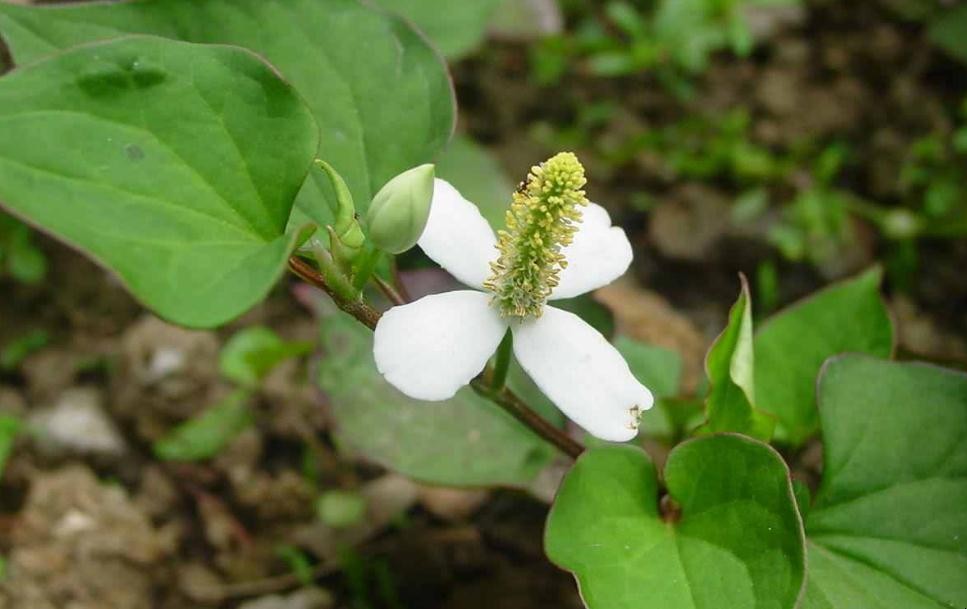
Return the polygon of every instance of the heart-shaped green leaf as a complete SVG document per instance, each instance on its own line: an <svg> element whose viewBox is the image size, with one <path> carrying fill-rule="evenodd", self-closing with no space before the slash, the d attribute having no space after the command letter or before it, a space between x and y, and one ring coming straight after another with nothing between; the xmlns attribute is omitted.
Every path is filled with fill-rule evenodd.
<svg viewBox="0 0 967 609"><path fill-rule="evenodd" d="M896 363L851 354L832 360L825 368L819 386L819 410L825 442L823 480L807 521L810 575L804 607L811 609L961 609L967 605L967 441L967 375L918 363Z"/></svg>
<svg viewBox="0 0 967 609"><path fill-rule="evenodd" d="M86 42L136 33L151 34L192 42L233 44L253 50L274 64L305 98L322 133L318 156L333 165L348 184L360 213L365 212L373 195L388 180L404 170L432 160L450 136L455 115L452 88L444 65L423 38L402 20L355 0L137 0L128 2L96 2L47 7L22 6L0 3L0 32L6 38L17 64L26 64L52 52ZM300 194L294 226L309 218L323 226L333 221L326 199L332 192L324 176L315 173Z"/></svg>
<svg viewBox="0 0 967 609"><path fill-rule="evenodd" d="M495 405L465 387L454 398L439 402L425 402L408 398L386 382L376 368L373 358L373 337L370 331L344 314L326 316L322 321L323 358L320 364L319 385L328 396L336 426L336 437L342 446L406 475L430 483L461 486L505 485L526 487L554 455L554 449Z"/></svg>
<svg viewBox="0 0 967 609"><path fill-rule="evenodd" d="M798 446L817 431L819 424L815 406L815 382L822 363L831 356L846 352L864 353L889 358L893 344L893 331L889 315L879 293L882 270L875 268L851 280L836 284L798 303L766 320L755 335L755 386L757 407L778 417L777 437Z"/></svg>
<svg viewBox="0 0 967 609"><path fill-rule="evenodd" d="M670 496L680 504L680 521L663 517L659 511L658 484L655 469L643 451L630 446L609 446L588 450L565 478L549 517L545 538L547 556L576 575L585 603L592 609L782 609L795 607L804 582L804 552L802 528L785 464L776 452L755 440L735 435L712 435L680 444L669 456L664 476Z"/></svg>
<svg viewBox="0 0 967 609"><path fill-rule="evenodd" d="M318 145L316 124L298 94L256 55L239 48L196 45L149 37L129 38L82 47L15 71L0 80L0 201L15 214L78 247L117 272L135 296L167 319L190 326L214 326L241 313L265 295L281 273L297 235L284 232L291 208Z"/></svg>

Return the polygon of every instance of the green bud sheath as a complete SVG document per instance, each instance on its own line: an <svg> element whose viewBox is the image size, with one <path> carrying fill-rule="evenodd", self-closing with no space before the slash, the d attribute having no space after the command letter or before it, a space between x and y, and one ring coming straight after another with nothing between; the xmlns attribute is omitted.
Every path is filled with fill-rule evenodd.
<svg viewBox="0 0 967 609"><path fill-rule="evenodd" d="M367 217L370 239L380 249L393 254L399 254L414 246L422 234L428 220L433 193L435 172L433 164L425 164L406 171L391 179L375 196L368 211Z"/></svg>

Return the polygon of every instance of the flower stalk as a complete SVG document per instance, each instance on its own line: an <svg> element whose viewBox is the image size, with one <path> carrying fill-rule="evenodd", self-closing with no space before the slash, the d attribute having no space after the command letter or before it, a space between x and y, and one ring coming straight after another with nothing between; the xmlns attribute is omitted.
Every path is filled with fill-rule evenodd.
<svg viewBox="0 0 967 609"><path fill-rule="evenodd" d="M550 424L533 410L518 396L508 388L504 388L498 392L494 393L486 381L487 369L483 373L472 381L470 385L477 393L485 397L501 407L519 421L528 427L536 434L556 447L564 454L575 460L584 452L584 446L559 429Z"/></svg>
<svg viewBox="0 0 967 609"><path fill-rule="evenodd" d="M508 330L501 341L496 353L496 357L490 387L492 392L497 393L501 391L505 387L511 361L513 342L513 334Z"/></svg>

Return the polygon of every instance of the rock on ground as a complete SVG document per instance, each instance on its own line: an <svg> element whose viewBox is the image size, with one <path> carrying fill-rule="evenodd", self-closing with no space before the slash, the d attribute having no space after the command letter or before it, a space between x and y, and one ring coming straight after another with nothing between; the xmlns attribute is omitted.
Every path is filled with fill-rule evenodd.
<svg viewBox="0 0 967 609"><path fill-rule="evenodd" d="M125 440L103 407L103 396L96 388L79 387L66 390L52 407L35 411L29 418L31 426L36 433L36 446L41 453L51 456L72 456L121 457L126 450Z"/></svg>
<svg viewBox="0 0 967 609"><path fill-rule="evenodd" d="M239 606L239 609L327 609L333 606L333 599L327 592L314 588L307 588L286 596L278 595L267 596L247 602Z"/></svg>
<svg viewBox="0 0 967 609"><path fill-rule="evenodd" d="M152 568L157 566L168 550L166 539L153 528L147 516L136 508L122 488L100 482L89 469L73 466L40 475L36 478L12 535L12 548L9 554L7 578L0 585L0 609L152 609Z"/></svg>

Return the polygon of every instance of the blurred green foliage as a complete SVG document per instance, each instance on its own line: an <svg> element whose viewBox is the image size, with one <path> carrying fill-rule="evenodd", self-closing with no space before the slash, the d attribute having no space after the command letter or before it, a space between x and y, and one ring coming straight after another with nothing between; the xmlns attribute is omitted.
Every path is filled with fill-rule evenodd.
<svg viewBox="0 0 967 609"><path fill-rule="evenodd" d="M13 450L14 443L23 426L22 422L18 418L8 415L0 415L0 476L2 476L4 470L8 459Z"/></svg>
<svg viewBox="0 0 967 609"><path fill-rule="evenodd" d="M910 144L893 181L875 200L854 179L866 169L868 151L846 133L765 146L753 133L753 100L722 113L681 103L679 116L656 123L630 115L620 101L592 96L573 107L573 118L562 124L540 121L532 127L531 136L547 149L580 149L596 158L599 178L644 163L652 176L669 185L686 181L706 183L733 196L731 222L734 227L752 227L786 260L814 265L834 277L846 270L841 264L851 249L862 248L863 224L875 230L892 283L899 289L909 289L918 268L919 239L961 238L967 231L967 99L950 116L954 127L934 129ZM748 16L768 6L803 4L788 0L614 0L600 4L561 0L570 27L566 32L545 39L531 47L531 68L537 84L554 85L580 73L593 78L622 78L648 72L675 98L687 98L715 53L726 52L748 57L755 43ZM936 47L954 59L967 61L967 7L961 3L947 7L931 0L884 0L883 6L898 19L917 23ZM767 261L757 272L758 301L764 312L774 309L777 298L776 264ZM660 202L660 196L647 187L629 197L632 207L648 213Z"/></svg>
<svg viewBox="0 0 967 609"><path fill-rule="evenodd" d="M196 461L208 459L217 455L240 433L253 424L253 414L249 405L250 394L242 390L237 390L222 401L210 407L199 415L180 424L154 443L153 452L158 459L165 461Z"/></svg>
<svg viewBox="0 0 967 609"><path fill-rule="evenodd" d="M297 547L292 545L279 545L275 551L277 556L285 562L289 569L302 585L306 587L313 585L314 571L312 563L310 559L306 553Z"/></svg>
<svg viewBox="0 0 967 609"><path fill-rule="evenodd" d="M254 416L250 402L264 379L277 365L286 360L308 354L315 345L310 341L285 341L272 330L263 326L249 326L235 333L222 348L219 359L220 370L223 376L237 385L235 391L219 402L175 427L154 443L153 449L156 457L163 460L178 461L198 461L215 457L240 433L254 424ZM310 457L306 463L313 463Z"/></svg>
<svg viewBox="0 0 967 609"><path fill-rule="evenodd" d="M914 217L908 220L905 215L896 212L883 218L880 225L887 236L899 239L914 237L920 234L955 237L967 235L967 129L967 97L959 107L958 126L949 134L932 133L920 139L911 147L899 177L899 183L906 203L905 208L913 213Z"/></svg>
<svg viewBox="0 0 967 609"><path fill-rule="evenodd" d="M367 506L366 498L355 492L343 490L331 490L323 493L318 497L315 504L316 512L321 522L333 528L347 528L361 523L365 517Z"/></svg>
<svg viewBox="0 0 967 609"><path fill-rule="evenodd" d="M587 10L589 5L580 5L578 23L572 35L548 38L535 47L532 56L534 75L539 84L551 84L560 80L574 62L593 75L608 77L651 72L672 92L684 96L690 93L688 78L705 70L712 54L726 49L742 57L750 54L755 42L744 13L750 7L769 5L797 4L799 0L610 0L599 10Z"/></svg>
<svg viewBox="0 0 967 609"><path fill-rule="evenodd" d="M742 109L736 109L722 116L707 116L701 115L687 116L683 120L637 135L609 156L615 161L623 162L633 155L646 152L657 155L676 176L694 179L728 178L738 184L754 184L783 177L792 165L792 159L783 158L764 147L754 143L749 135L750 119L748 112Z"/></svg>
<svg viewBox="0 0 967 609"><path fill-rule="evenodd" d="M8 215L0 212L0 277L7 275L20 282L31 284L37 283L45 277L47 268L46 255L34 244L32 232L27 225Z"/></svg>
<svg viewBox="0 0 967 609"><path fill-rule="evenodd" d="M48 344L49 340L49 336L46 331L37 329L26 333L6 343L0 351L0 371L10 371L16 369L24 359L25 359L32 353L42 348Z"/></svg>
<svg viewBox="0 0 967 609"><path fill-rule="evenodd" d="M350 601L349 606L353 609L373 609L377 607L385 607L389 609L404 609L404 605L400 598L394 576L386 559L365 557L352 548L344 548L341 553L340 560L350 595Z"/></svg>
<svg viewBox="0 0 967 609"><path fill-rule="evenodd" d="M790 261L808 261L819 266L836 256L843 244L853 238L847 209L851 194L836 187L835 181L848 157L848 148L842 144L834 144L824 149L807 169L809 177L807 186L799 191L788 205L782 209L780 220L771 227L768 234L769 241Z"/></svg>
<svg viewBox="0 0 967 609"><path fill-rule="evenodd" d="M305 355L313 349L312 341L284 341L272 330L263 326L252 326L241 330L232 336L222 349L219 362L221 373L225 377L244 387L256 387L271 371L276 366L287 359Z"/></svg>
<svg viewBox="0 0 967 609"><path fill-rule="evenodd" d="M967 64L967 4L961 3L952 6L947 10L939 13L931 19L928 31L929 39L952 57Z"/></svg>

